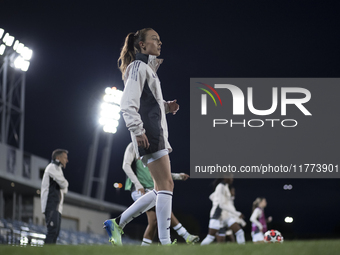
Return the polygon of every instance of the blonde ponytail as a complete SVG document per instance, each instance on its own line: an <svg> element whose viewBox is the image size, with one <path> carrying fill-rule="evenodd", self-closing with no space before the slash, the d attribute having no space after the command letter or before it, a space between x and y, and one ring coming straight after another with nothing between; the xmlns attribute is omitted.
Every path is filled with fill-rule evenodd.
<svg viewBox="0 0 340 255"><path fill-rule="evenodd" d="M136 53L141 52L140 46L139 43L140 41L145 42L146 35L148 30L154 30L151 28L145 28L140 30L139 30L135 33L130 33L126 36L124 45L121 51L120 56L117 62L118 62L118 66L120 70L122 73L122 79L124 79L124 75L128 65L135 60L136 56Z"/></svg>

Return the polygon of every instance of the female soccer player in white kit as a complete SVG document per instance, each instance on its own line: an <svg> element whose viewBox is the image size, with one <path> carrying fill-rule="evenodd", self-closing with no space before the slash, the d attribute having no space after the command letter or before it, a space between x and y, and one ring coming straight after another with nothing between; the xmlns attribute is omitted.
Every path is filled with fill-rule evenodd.
<svg viewBox="0 0 340 255"><path fill-rule="evenodd" d="M235 195L235 189L232 184L229 184L229 190L231 195L231 199L229 201L229 207L231 207L231 211L230 213L237 223L242 226L243 229L246 225L246 223L243 218L238 216L237 214L233 214L232 212L236 211L236 209L234 205ZM234 234L233 231L226 226L224 227L219 229L218 233L216 235L216 241L219 243L225 242L226 241L226 237L227 235L231 242L235 242ZM226 215L230 212L223 210L222 213L222 218L224 218L229 217ZM213 194L208 198L213 201Z"/></svg>
<svg viewBox="0 0 340 255"><path fill-rule="evenodd" d="M170 112L174 114L178 111L179 107L175 100L164 102L160 82L156 73L163 60L156 58L160 55L162 42L157 32L150 28L144 28L135 33L131 33L127 35L119 60L121 63L119 67L122 72L125 86L121 102L121 111L127 127L130 131L133 145L138 158L141 158L144 164L147 165L155 182L155 188L152 192L148 192L134 203L117 218L105 221L104 225L109 235L111 242L116 245L122 245L121 240L121 235L126 224L139 215L156 205L156 210L159 240L164 245L171 244L170 233L170 222L172 207L173 181L171 175L170 159L168 155L172 150L168 140L168 129L165 114Z"/></svg>
<svg viewBox="0 0 340 255"><path fill-rule="evenodd" d="M245 242L244 232L240 226L235 218L239 217L243 217L242 213L238 212L233 205L232 200L231 194L229 188L229 184L233 183L233 178L226 178L222 179L216 179L215 182L218 183L215 189L214 193L211 194L209 198L212 200L213 206L210 213L209 230L208 234L205 238L201 243L201 245L206 245L214 242L215 236L219 229L225 226L229 227L235 234L237 243L244 244Z"/></svg>

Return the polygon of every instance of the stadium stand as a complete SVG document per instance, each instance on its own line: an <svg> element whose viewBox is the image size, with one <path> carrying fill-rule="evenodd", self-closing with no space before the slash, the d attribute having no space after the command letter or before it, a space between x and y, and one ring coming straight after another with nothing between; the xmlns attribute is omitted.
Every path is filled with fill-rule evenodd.
<svg viewBox="0 0 340 255"><path fill-rule="evenodd" d="M0 244L16 245L25 246L43 246L46 232L46 227L27 223L15 220L5 219L0 219ZM107 236L94 233L86 233L77 231L73 231L62 229L61 228L58 240L57 239L57 244L62 245L110 245ZM127 236L123 236L123 244L140 244L140 242L132 239Z"/></svg>
<svg viewBox="0 0 340 255"><path fill-rule="evenodd" d="M21 150L0 142L0 244L42 246L44 242L46 232L45 221L45 217L41 210L40 193L41 179L45 168L48 164L49 160L21 151ZM65 197L61 229L57 243L60 244L109 244L105 230L102 229L102 224L104 220L125 210L126 206L121 205L105 201L81 194L69 191ZM128 237L125 237L125 243L133 243L134 241ZM8 161L13 165L13 169L8 167ZM27 165L24 169L24 159Z"/></svg>

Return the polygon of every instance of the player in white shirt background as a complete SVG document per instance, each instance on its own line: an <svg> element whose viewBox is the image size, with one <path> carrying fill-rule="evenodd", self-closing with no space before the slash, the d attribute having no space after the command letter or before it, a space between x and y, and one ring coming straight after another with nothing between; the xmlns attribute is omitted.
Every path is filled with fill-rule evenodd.
<svg viewBox="0 0 340 255"><path fill-rule="evenodd" d="M233 182L233 178L223 178L221 179L216 179L214 183L216 188L214 192L209 197L213 204L210 214L209 227L208 234L205 238L201 243L201 245L206 245L212 243L215 239L216 234L220 228L227 227L231 229L235 234L237 243L244 244L245 242L244 232L237 221L237 218L242 218L243 216L241 212L236 211L235 206L234 208L233 199L229 187Z"/></svg>
<svg viewBox="0 0 340 255"><path fill-rule="evenodd" d="M222 228L216 233L216 241L219 243L226 242L226 238L230 240L227 241L234 242L235 242L234 232L226 226ZM236 212L236 209L234 205L235 197L235 187L231 184L230 183L229 188L231 195L231 199L229 200L230 204L230 206L233 206ZM239 217L236 216L235 219L237 223L239 223L242 227L243 228L245 227L247 223L245 222L243 218ZM226 212L222 210L222 214L226 214ZM225 216L221 215L223 216L221 217L227 217Z"/></svg>

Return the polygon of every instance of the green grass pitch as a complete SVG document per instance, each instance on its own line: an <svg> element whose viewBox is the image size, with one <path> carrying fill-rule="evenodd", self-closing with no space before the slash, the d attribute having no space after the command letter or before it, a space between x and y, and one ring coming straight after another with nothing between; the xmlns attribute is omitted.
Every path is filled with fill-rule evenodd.
<svg viewBox="0 0 340 255"><path fill-rule="evenodd" d="M136 246L128 245L120 247L114 247L107 245L97 245L89 246L81 245L75 246L53 245L55 246L48 245L41 247L23 247L4 245L0 245L0 254L7 255L104 255L109 254L120 255L223 255L296 255L331 255L340 254L340 240L310 240L306 241L286 241L281 244L258 244L248 243L244 245L230 244L214 244L205 246L180 244L172 246L162 246L154 245L147 247Z"/></svg>

